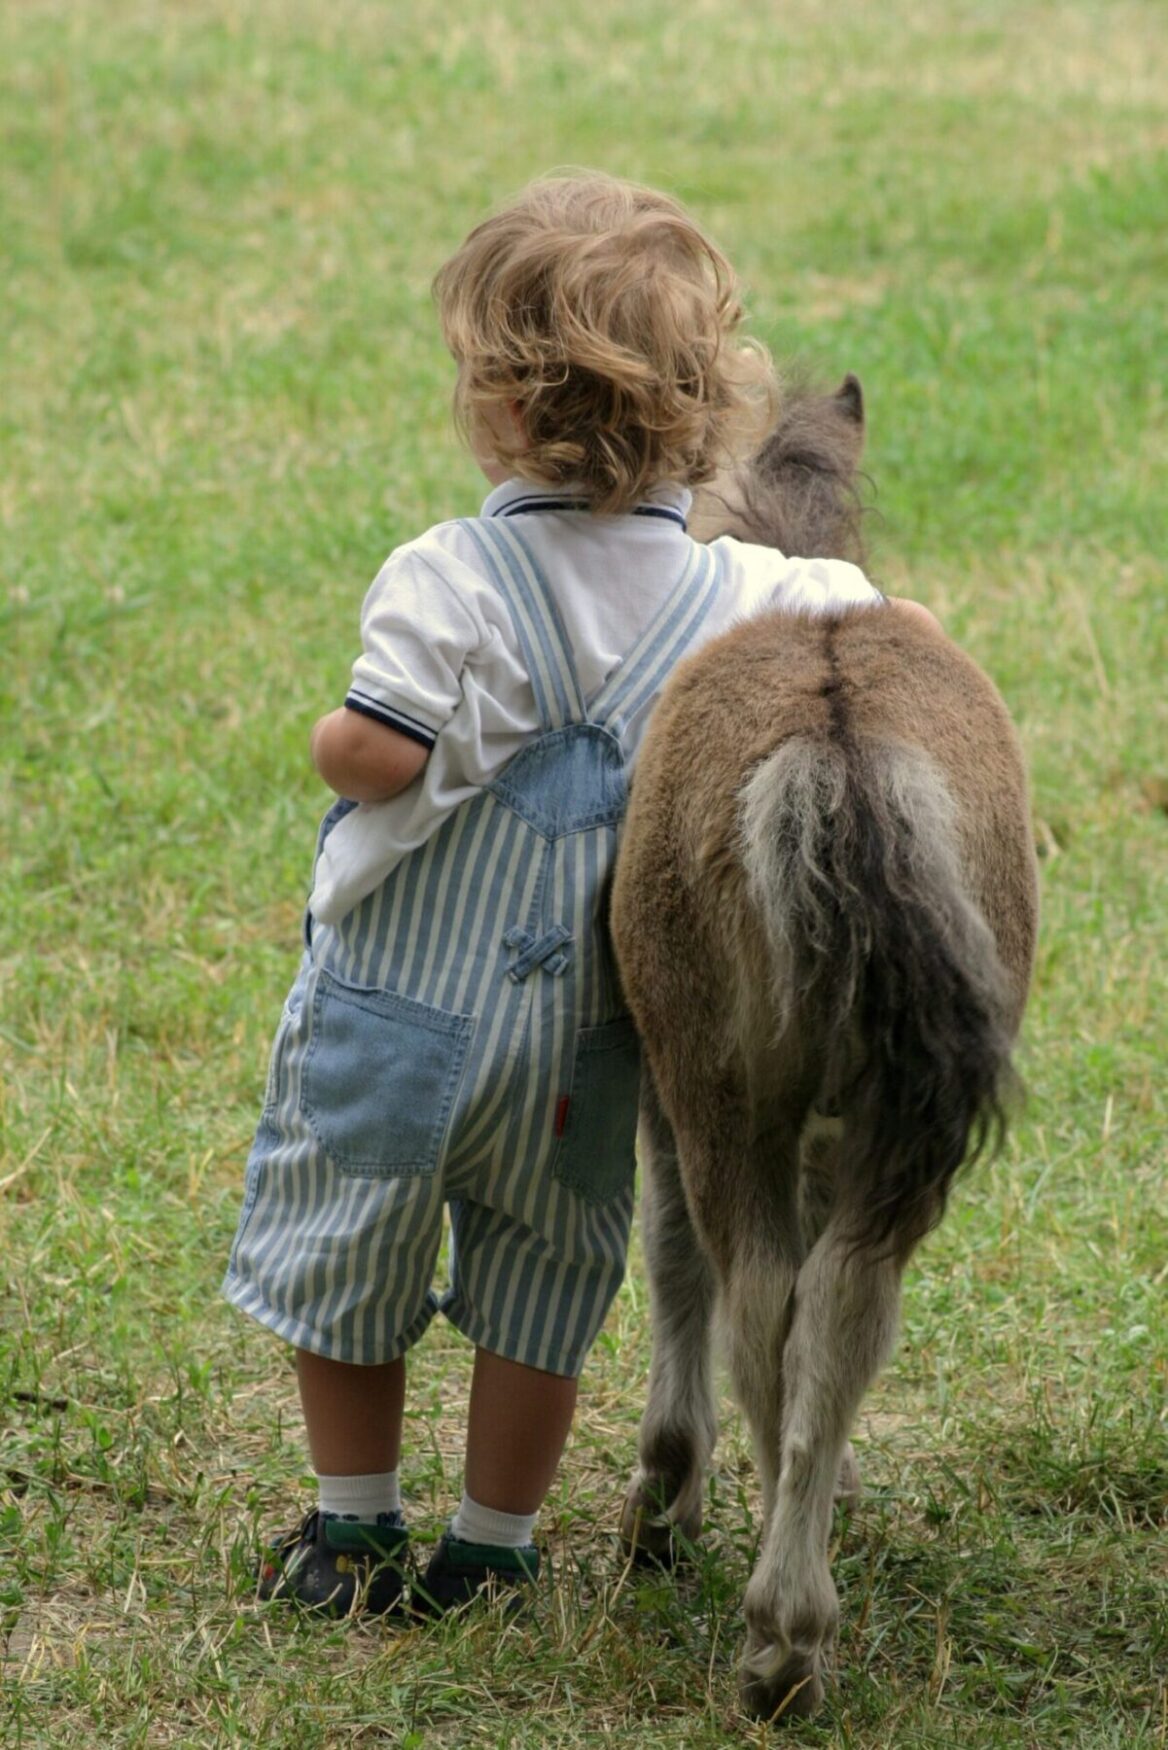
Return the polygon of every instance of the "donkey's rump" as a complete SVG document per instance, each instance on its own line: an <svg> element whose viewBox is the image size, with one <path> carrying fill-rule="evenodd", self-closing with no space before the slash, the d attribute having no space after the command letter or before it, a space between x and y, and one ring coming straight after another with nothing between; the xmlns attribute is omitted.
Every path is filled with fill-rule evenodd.
<svg viewBox="0 0 1168 1750"><path fill-rule="evenodd" d="M953 831L969 898L985 918L1010 977L1012 1030L1019 1021L1034 950L1036 899L1024 766L1014 727L992 682L940 631L883 603L816 619L779 613L755 618L717 639L678 669L656 710L641 751L618 874L614 924L632 985L652 987L669 969L659 964L646 979L637 974L644 955L661 956L661 932L695 932L705 951L721 959L740 951L753 909L743 857L744 791L760 767L795 740L805 744L813 771L817 749L827 763L842 753L902 748L929 761L952 804ZM652 1015L637 1018L651 1038Z"/></svg>

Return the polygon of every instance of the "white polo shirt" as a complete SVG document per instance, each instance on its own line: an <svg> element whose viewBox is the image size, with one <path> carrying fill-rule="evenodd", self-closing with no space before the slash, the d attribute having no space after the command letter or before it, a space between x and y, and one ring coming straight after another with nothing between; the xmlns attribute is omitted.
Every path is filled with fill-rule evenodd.
<svg viewBox="0 0 1168 1750"><path fill-rule="evenodd" d="M334 923L383 881L403 856L422 845L452 811L491 781L541 726L521 647L505 603L484 573L477 548L461 523L442 523L390 555L367 593L361 616L362 651L354 665L346 706L395 728L431 750L421 774L405 791L385 802L359 805L335 826L323 847L309 904L315 919ZM684 526L692 495L674 484L657 487L627 516L597 517L566 491L512 479L489 493L481 516L516 518L553 591L586 697L592 696L639 638L685 571L692 544ZM771 608L815 613L884 599L856 567L841 561L790 559L771 549L723 538L715 545L724 558L721 589L687 655L749 615ZM652 699L628 727L625 743L631 761L650 715Z"/></svg>

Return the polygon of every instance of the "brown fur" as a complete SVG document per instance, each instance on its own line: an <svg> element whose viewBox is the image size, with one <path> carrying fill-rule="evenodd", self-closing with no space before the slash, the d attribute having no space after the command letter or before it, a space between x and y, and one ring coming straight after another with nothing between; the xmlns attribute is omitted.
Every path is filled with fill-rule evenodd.
<svg viewBox="0 0 1168 1750"><path fill-rule="evenodd" d="M796 377L783 388L780 420L750 465L720 476L697 492L688 524L696 539L707 541L726 534L775 548L790 556L842 558L862 565L865 558L862 497L858 469L864 434L864 403L859 379L849 373L835 394L826 396L814 390L805 379Z"/></svg>
<svg viewBox="0 0 1168 1750"><path fill-rule="evenodd" d="M646 1243L656 1337L640 1459L623 1521L627 1540L661 1555L700 1527L701 1475L714 1444L707 1337L715 1302L722 1307L734 1379L758 1444L766 1516L761 1556L746 1596L745 1705L762 1716L814 1709L838 1611L826 1559L832 1495L857 1486L847 1437L859 1403L894 1341L901 1269L914 1245L940 1215L955 1168L1000 1122L1010 1082L1009 1051L1025 1005L1036 937L1037 890L1024 769L1016 735L993 685L927 618L884 604L818 619L772 614L733 629L680 668L661 699L640 755L613 898L613 932L627 995L645 1045L648 1070L643 1145ZM706 537L718 533L718 511L735 533L805 555L856 557L860 533L856 474L862 437L860 385L849 378L835 397L796 396L757 462L715 487L701 509Z"/></svg>

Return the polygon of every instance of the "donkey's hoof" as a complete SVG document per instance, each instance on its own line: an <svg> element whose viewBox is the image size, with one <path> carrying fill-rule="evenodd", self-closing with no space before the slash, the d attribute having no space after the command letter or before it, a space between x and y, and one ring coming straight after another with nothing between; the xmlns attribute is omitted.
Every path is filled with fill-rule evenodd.
<svg viewBox="0 0 1168 1750"><path fill-rule="evenodd" d="M702 1525L701 1509L675 1519L660 1508L660 1497L643 1481L637 1479L630 1485L622 1510L619 1535L626 1553L634 1562L655 1563L672 1567L685 1560L689 1548L700 1536Z"/></svg>
<svg viewBox="0 0 1168 1750"><path fill-rule="evenodd" d="M834 1501L850 1506L859 1500L862 1493L862 1484L860 1471L853 1447L849 1441L844 1450L840 1463L834 1488Z"/></svg>
<svg viewBox="0 0 1168 1750"><path fill-rule="evenodd" d="M765 1650L748 1656L744 1662L740 1678L740 1698L743 1709L754 1718L780 1724L811 1716L819 1709L824 1697L824 1688L816 1663L799 1654L789 1656L773 1674L765 1670Z"/></svg>

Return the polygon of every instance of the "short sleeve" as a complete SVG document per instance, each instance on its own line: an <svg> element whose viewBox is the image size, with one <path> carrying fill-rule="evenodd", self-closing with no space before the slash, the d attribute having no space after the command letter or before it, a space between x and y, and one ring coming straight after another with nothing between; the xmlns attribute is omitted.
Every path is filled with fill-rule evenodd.
<svg viewBox="0 0 1168 1750"><path fill-rule="evenodd" d="M851 606L871 606L883 600L882 596L858 567L848 561L794 558L786 561L784 570L774 583L770 606L784 611L808 614L832 614Z"/></svg>
<svg viewBox="0 0 1168 1750"><path fill-rule="evenodd" d="M344 703L348 708L387 725L429 749L456 710L462 694L461 676L467 659L482 641L483 630L452 582L413 547L403 547L390 556L367 593L361 615L362 653L353 666L352 680Z"/></svg>
<svg viewBox="0 0 1168 1750"><path fill-rule="evenodd" d="M859 568L847 561L785 556L780 550L723 536L710 545L721 556L726 584L717 618L710 618L710 634L758 615L779 612L804 615L837 615L853 607L878 605L885 599Z"/></svg>

